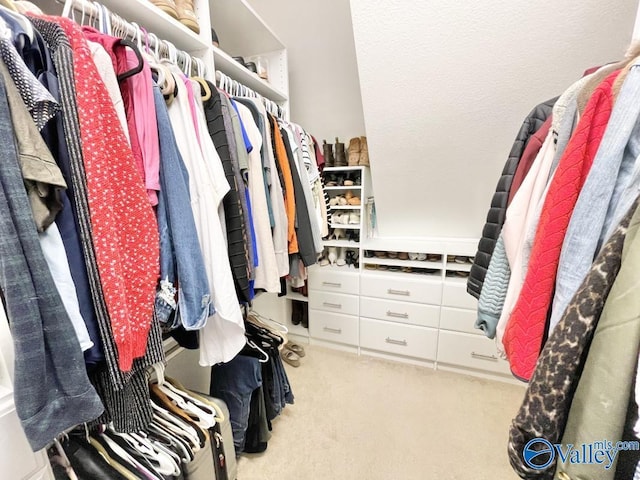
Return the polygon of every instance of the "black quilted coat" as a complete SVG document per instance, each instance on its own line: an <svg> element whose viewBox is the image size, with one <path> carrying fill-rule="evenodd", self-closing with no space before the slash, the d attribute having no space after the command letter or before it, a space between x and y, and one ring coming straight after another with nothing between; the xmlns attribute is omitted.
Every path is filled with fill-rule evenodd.
<svg viewBox="0 0 640 480"><path fill-rule="evenodd" d="M479 299L485 277L496 242L498 238L505 219L508 198L514 174L529 139L542 125L551 113L557 97L536 106L525 119L516 138L496 188L482 233L473 265L471 269L467 284L467 292Z"/></svg>

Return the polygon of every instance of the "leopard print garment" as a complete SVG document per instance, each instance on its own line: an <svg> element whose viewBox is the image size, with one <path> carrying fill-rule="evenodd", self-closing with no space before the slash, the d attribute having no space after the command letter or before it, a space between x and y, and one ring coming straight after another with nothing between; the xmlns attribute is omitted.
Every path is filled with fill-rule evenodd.
<svg viewBox="0 0 640 480"><path fill-rule="evenodd" d="M521 406L510 427L508 453L511 465L522 479L552 479L555 472L555 461L544 470L533 469L526 464L522 456L523 448L529 440L539 437L547 440L553 444L560 442L565 428L574 393L578 383L595 329L606 300L620 268L624 240L632 216L639 203L638 198L622 220L613 235L603 247L560 321L551 334L541 353Z"/></svg>

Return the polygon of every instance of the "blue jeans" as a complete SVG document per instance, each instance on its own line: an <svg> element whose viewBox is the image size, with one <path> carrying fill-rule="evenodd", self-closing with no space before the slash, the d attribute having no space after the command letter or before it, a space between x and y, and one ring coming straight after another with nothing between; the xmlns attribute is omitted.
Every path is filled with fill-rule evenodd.
<svg viewBox="0 0 640 480"><path fill-rule="evenodd" d="M189 177L178 149L162 94L157 86L153 86L160 143L160 188L157 212L160 241L160 261L161 285L156 297L156 314L167 330L175 328L180 324L187 330L195 330L203 327L208 317L214 313L210 287L204 265L204 261L198 239L190 202ZM171 311L178 307L174 322L170 325L166 325ZM174 302L176 279L179 283L177 307Z"/></svg>
<svg viewBox="0 0 640 480"><path fill-rule="evenodd" d="M228 363L212 367L211 374L210 395L224 400L228 407L229 411L234 440L234 444L237 454L244 450L245 438L250 412L252 392L262 385L262 370L258 358L238 355Z"/></svg>

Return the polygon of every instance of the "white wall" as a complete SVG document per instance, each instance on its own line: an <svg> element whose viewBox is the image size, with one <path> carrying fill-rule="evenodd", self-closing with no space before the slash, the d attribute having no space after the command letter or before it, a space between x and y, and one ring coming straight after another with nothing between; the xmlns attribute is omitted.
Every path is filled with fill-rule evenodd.
<svg viewBox="0 0 640 480"><path fill-rule="evenodd" d="M630 40L636 12L637 1L604 2L600 0L536 1L513 0L463 1L443 1L351 0L354 33L381 235L479 237L500 172L522 120L535 104L559 94L588 67L621 58Z"/></svg>
<svg viewBox="0 0 640 480"><path fill-rule="evenodd" d="M365 135L360 88L357 69L349 0L305 0L297 3L286 0L251 0L251 4L287 47L288 52L291 113L291 118L309 131L321 142L323 138L331 143L337 135L346 144L351 137Z"/></svg>

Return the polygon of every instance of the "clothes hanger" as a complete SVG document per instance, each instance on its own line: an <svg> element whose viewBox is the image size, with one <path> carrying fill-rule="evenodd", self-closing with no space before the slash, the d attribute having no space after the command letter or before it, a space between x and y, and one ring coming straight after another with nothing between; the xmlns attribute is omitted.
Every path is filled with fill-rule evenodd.
<svg viewBox="0 0 640 480"><path fill-rule="evenodd" d="M50 460L56 462L65 469L65 472L69 480L79 480L75 472L72 467L70 462L58 438L54 439L54 446L58 454L50 458ZM63 435L66 437L66 434Z"/></svg>
<svg viewBox="0 0 640 480"><path fill-rule="evenodd" d="M261 359L259 359L260 364L261 363L265 363L269 362L270 358L268 354L257 345L255 343L253 340L247 340L247 344L251 347L255 349L259 352L263 354L265 356Z"/></svg>
<svg viewBox="0 0 640 480"><path fill-rule="evenodd" d="M119 44L125 47L128 47L132 49L138 61L138 65L130 70L118 75L117 76L118 81L121 82L139 73L143 70L144 64L144 60L141 53L138 49L135 43L128 39L120 39Z"/></svg>
<svg viewBox="0 0 640 480"><path fill-rule="evenodd" d="M180 475L180 468L175 463L172 457L163 452L159 451L149 440L136 435L135 433L117 433L111 424L108 428L112 435L119 437L130 445L133 450L144 456L149 460L156 471L162 475Z"/></svg>
<svg viewBox="0 0 640 480"><path fill-rule="evenodd" d="M194 459L194 453L190 447L189 443L185 440L173 434L166 428L158 423L154 420L148 425L147 432L158 442L165 442L172 447L176 447L179 451L179 457L182 462L188 463Z"/></svg>

